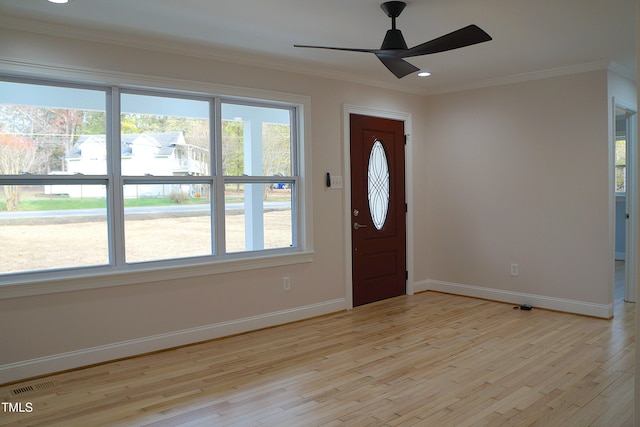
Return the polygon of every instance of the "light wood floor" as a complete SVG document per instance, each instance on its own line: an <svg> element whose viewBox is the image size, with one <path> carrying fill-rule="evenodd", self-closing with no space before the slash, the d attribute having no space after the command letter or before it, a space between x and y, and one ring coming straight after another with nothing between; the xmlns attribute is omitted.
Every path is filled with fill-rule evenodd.
<svg viewBox="0 0 640 427"><path fill-rule="evenodd" d="M513 309L511 305L432 292L404 296L339 313L292 324L43 378L22 384L0 387L0 401L32 403L32 413L9 414L0 412L0 424L62 426L179 426L265 425L270 426L503 426L529 425L546 426L631 426L632 418L634 350L634 304L616 301L614 320L605 320L535 309L529 312ZM14 396L11 389L49 381L52 386Z"/></svg>

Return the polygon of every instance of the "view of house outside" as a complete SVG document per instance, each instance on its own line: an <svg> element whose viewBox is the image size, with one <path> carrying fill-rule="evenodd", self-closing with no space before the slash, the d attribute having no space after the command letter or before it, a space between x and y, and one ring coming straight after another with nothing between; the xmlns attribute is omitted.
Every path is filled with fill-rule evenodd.
<svg viewBox="0 0 640 427"><path fill-rule="evenodd" d="M122 186L126 263L211 255L213 251L214 225L212 203L209 103L199 100L165 98L135 94L122 94L120 169L122 176L136 177ZM5 273L109 264L108 187L102 182L87 183L62 179L48 185L45 180L0 186L0 235L5 249L0 257L0 274ZM0 175L24 177L108 176L109 170L104 92L47 86L43 99L64 99L96 96L91 100L84 100L79 104L102 106L94 108L75 108L71 105L43 105L0 98ZM224 185L226 252L287 247L293 245L292 190L290 183L271 182L258 184L237 179ZM239 116L222 121L222 149L220 154L224 176L246 177L252 139L259 140L259 163L261 176L291 176L291 124L265 121L249 124ZM254 199L259 193L261 216L261 241L255 248L247 237L254 225L246 219L249 193ZM27 84L0 82L17 92ZM236 114L243 113L242 106L231 105L229 110ZM192 116L171 114L172 111L196 112ZM186 182L171 178L197 177ZM170 107L163 113L161 103L169 103Z"/></svg>

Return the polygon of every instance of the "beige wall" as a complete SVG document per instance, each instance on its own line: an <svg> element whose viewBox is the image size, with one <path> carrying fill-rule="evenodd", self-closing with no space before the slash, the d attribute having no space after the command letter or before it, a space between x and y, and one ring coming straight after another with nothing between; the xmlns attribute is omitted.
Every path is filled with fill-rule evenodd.
<svg viewBox="0 0 640 427"><path fill-rule="evenodd" d="M541 302L558 300L605 307L611 304L611 264L608 229L607 98L607 70L443 95L424 97L346 82L184 56L0 29L0 60L60 66L62 75L69 70L83 70L97 79L110 75L179 79L307 96L311 98L311 153L314 253L313 262L233 273L0 300L0 382L196 340L204 339L346 307L345 294L346 259L343 191L324 189L324 172L344 173L343 108L345 104L412 115L413 176L408 177L413 187L414 247L408 248L415 261L415 290L455 284L462 294L479 287L497 297L518 298L525 294L540 297ZM292 277L292 291L283 294L281 281L284 274ZM510 263L519 263L520 275L514 279L508 275ZM34 67L35 75L49 71Z"/></svg>
<svg viewBox="0 0 640 427"><path fill-rule="evenodd" d="M424 167L416 167L414 181L425 185L415 187L416 212L420 212L424 219L416 223L416 253L424 255L424 262L417 262L415 274L418 287L456 291L508 301L543 306L559 303L565 307L596 304L602 310L612 303L612 260L609 231L609 192L607 70L602 70L438 96L429 97L424 115L424 144L415 145L415 158L424 163ZM511 278L509 266L518 263L519 275Z"/></svg>
<svg viewBox="0 0 640 427"><path fill-rule="evenodd" d="M372 87L291 73L223 63L208 59L187 57L18 32L0 28L0 58L62 67L61 74L67 74L68 69L99 70L98 74L88 76L98 80L113 75L120 79L129 74L194 81L307 96L311 98L311 134L311 156L314 253L312 262L250 271L63 293L0 300L0 383L20 375L37 375L42 369L67 368L71 365L111 358L190 340L211 338L220 333L236 332L346 307L345 292L344 202L342 190L326 190L323 176L327 171L340 176L343 170L343 105L348 104L384 110L418 114L424 102L422 97ZM286 275L292 278L292 291L282 293L282 277ZM250 319L238 325L227 323ZM141 342L151 336L151 342ZM34 73L43 73L36 67Z"/></svg>

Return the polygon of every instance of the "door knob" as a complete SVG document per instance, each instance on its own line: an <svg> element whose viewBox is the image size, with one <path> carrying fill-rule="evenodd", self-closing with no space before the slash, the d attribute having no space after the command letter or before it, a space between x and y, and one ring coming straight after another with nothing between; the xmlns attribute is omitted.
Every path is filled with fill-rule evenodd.
<svg viewBox="0 0 640 427"><path fill-rule="evenodd" d="M358 222L354 222L353 227L356 231L357 230L360 228L366 228L367 226L368 225L359 224Z"/></svg>

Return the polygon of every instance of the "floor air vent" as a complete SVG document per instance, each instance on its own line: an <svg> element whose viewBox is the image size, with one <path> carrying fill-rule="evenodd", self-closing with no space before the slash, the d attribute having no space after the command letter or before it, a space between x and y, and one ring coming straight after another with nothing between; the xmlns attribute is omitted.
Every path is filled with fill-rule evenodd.
<svg viewBox="0 0 640 427"><path fill-rule="evenodd" d="M56 385L54 381L44 381L44 382L23 386L12 390L13 395L19 395L27 393L32 391L41 390L53 387Z"/></svg>

